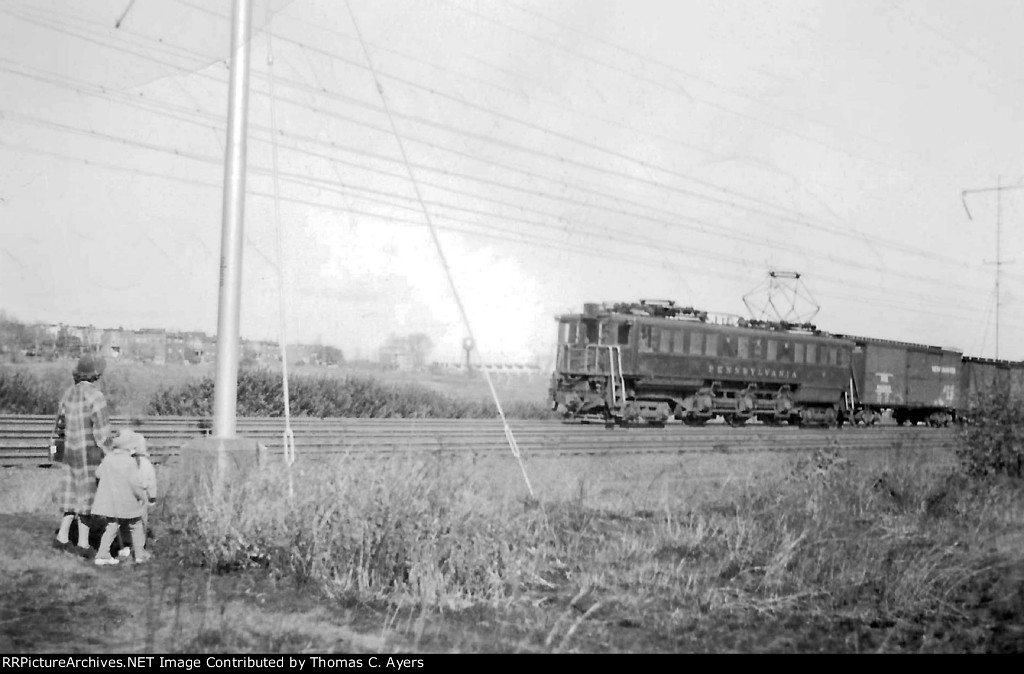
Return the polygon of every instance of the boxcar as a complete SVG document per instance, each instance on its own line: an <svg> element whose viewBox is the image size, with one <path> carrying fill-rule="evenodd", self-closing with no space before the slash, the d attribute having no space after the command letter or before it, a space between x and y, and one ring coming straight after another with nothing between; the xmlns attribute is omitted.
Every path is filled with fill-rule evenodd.
<svg viewBox="0 0 1024 674"><path fill-rule="evenodd" d="M718 415L734 426L755 418L772 425L780 423L835 425L850 413L849 376L853 342L814 330L813 326L742 320L718 322L705 312L675 306L672 301L646 301L609 305L585 304L583 312L556 316L559 326L556 366L550 388L551 405L568 418L586 419L601 418L607 423L640 420L659 424L673 417L690 424L701 424Z"/></svg>
<svg viewBox="0 0 1024 674"><path fill-rule="evenodd" d="M856 400L853 419L870 424L878 420L884 411L889 410L894 420L901 425L908 423L927 423L935 426L946 425L955 419L960 399L962 353L952 349L864 337L849 337L855 344L852 355L852 398Z"/></svg>
<svg viewBox="0 0 1024 674"><path fill-rule="evenodd" d="M969 409L985 402L987 394L1000 394L1018 398L1024 397L1024 363L1020 362L969 357L962 358L960 383L961 399L960 407L965 415Z"/></svg>

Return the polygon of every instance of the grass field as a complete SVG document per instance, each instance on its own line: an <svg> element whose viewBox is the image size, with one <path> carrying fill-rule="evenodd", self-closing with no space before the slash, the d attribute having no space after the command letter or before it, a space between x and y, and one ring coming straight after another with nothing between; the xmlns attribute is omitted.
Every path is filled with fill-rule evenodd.
<svg viewBox="0 0 1024 674"><path fill-rule="evenodd" d="M951 455L893 450L840 456L826 450L799 456L774 453L570 458L524 457L536 498L529 498L520 468L510 455L492 454L461 458L355 459L240 469L217 487L201 460L160 468L166 495L154 515L156 564L100 569L47 546L56 518L46 499L56 477L51 471L10 470L0 476L0 526L10 544L0 551L0 649L7 653L78 652L246 653L559 652L1024 652L1024 490L1018 481L969 481L955 476Z"/></svg>

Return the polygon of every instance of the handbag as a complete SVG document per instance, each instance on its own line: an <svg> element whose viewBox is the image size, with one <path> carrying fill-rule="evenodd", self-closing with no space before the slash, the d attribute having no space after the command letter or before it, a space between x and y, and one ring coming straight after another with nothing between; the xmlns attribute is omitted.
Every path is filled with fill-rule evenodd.
<svg viewBox="0 0 1024 674"><path fill-rule="evenodd" d="M49 454L51 463L63 463L65 452L65 429L66 421L63 413L60 413L56 420L54 429L51 435L49 447Z"/></svg>

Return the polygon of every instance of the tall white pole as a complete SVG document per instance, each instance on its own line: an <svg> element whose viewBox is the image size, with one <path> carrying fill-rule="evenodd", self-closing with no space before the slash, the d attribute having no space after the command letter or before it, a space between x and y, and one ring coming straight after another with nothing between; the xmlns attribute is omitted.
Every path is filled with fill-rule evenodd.
<svg viewBox="0 0 1024 674"><path fill-rule="evenodd" d="M1000 244L1001 236L1001 196L1002 190L1001 175L997 177L997 205L996 258L995 270L996 274L995 283L996 304L995 309L995 358L999 360L1000 324L1000 282L1001 248Z"/></svg>
<svg viewBox="0 0 1024 674"><path fill-rule="evenodd" d="M220 438L234 438L236 434L237 387L240 338L239 334L245 189L247 118L249 80L249 50L251 18L251 0L235 0L231 32L231 58L226 149L225 154L217 344L213 431L214 436Z"/></svg>

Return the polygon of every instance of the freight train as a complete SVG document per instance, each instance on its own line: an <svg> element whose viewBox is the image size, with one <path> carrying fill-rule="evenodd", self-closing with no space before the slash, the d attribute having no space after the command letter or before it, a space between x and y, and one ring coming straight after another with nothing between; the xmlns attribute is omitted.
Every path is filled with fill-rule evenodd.
<svg viewBox="0 0 1024 674"><path fill-rule="evenodd" d="M717 417L736 427L755 419L766 425L839 426L848 423L873 425L886 416L898 424L942 426L967 419L967 412L983 392L1006 384L1015 395L1024 392L1024 363L971 358L954 349L824 332L807 323L772 322L714 315L667 300L644 300L629 303L585 304L581 313L558 315L558 339L555 370L549 392L551 406L567 420L613 424L664 424L671 419L700 426Z"/></svg>

